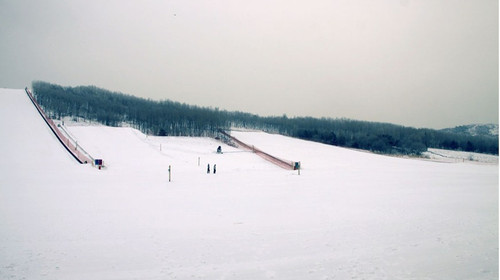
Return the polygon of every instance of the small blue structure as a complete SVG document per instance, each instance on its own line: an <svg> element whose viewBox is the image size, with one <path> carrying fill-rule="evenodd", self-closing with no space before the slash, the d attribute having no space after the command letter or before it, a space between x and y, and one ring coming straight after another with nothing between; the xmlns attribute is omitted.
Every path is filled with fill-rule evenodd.
<svg viewBox="0 0 500 280"><path fill-rule="evenodd" d="M94 161L94 165L98 167L98 169L102 169L101 168L103 165L103 160L101 159L95 159Z"/></svg>
<svg viewBox="0 0 500 280"><path fill-rule="evenodd" d="M294 170L299 170L300 168L300 162L294 162Z"/></svg>

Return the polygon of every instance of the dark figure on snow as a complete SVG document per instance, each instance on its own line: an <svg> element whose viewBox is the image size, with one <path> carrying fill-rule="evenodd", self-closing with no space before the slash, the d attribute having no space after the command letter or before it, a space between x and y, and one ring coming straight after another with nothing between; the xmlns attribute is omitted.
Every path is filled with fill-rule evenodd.
<svg viewBox="0 0 500 280"><path fill-rule="evenodd" d="M210 164L208 164L207 169L207 174L211 173L210 172Z"/></svg>
<svg viewBox="0 0 500 280"><path fill-rule="evenodd" d="M214 164L213 169L213 173L216 174L216 164Z"/></svg>
<svg viewBox="0 0 500 280"><path fill-rule="evenodd" d="M221 146L218 146L217 151L217 153L222 153L222 149Z"/></svg>

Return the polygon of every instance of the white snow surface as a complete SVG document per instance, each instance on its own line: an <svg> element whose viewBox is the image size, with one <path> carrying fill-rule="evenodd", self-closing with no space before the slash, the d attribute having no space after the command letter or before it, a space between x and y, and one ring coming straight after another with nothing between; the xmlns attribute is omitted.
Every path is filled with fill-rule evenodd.
<svg viewBox="0 0 500 280"><path fill-rule="evenodd" d="M147 136L132 128L115 128L103 126L67 126L68 130L91 155L104 160L106 168L98 170L90 165L80 165L68 154L49 129L22 90L0 89L0 140L0 279L498 279L498 165L469 162L447 163L388 157L258 132L232 132L241 140L277 157L302 162L301 174L275 166L255 155L208 138L162 137ZM207 164L217 164L217 173L206 174ZM169 164L172 169L172 182L167 181ZM221 144L224 154L214 153Z"/></svg>
<svg viewBox="0 0 500 280"><path fill-rule="evenodd" d="M470 152L445 150L441 149L430 148L422 154L429 159L445 162L458 162L473 161L479 163L483 163L498 164L498 156L494 155L485 154Z"/></svg>

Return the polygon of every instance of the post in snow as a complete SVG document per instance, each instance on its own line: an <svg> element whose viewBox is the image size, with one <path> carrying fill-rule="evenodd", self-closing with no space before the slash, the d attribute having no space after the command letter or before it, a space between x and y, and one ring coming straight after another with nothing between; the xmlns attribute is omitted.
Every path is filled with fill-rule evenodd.
<svg viewBox="0 0 500 280"><path fill-rule="evenodd" d="M168 169L169 175L169 182L171 182L171 166L170 164Z"/></svg>
<svg viewBox="0 0 500 280"><path fill-rule="evenodd" d="M301 164L300 160L299 162L295 162L294 165L294 170L297 170L298 171L298 175L300 175Z"/></svg>

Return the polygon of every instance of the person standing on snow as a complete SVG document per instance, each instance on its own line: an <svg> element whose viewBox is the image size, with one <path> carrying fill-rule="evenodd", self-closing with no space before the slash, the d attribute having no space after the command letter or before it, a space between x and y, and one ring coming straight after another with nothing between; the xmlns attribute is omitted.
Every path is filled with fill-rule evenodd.
<svg viewBox="0 0 500 280"><path fill-rule="evenodd" d="M211 173L210 172L210 164L208 164L207 169L207 174Z"/></svg>
<svg viewBox="0 0 500 280"><path fill-rule="evenodd" d="M213 169L213 173L216 174L216 164L214 164Z"/></svg>

